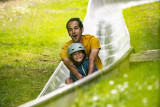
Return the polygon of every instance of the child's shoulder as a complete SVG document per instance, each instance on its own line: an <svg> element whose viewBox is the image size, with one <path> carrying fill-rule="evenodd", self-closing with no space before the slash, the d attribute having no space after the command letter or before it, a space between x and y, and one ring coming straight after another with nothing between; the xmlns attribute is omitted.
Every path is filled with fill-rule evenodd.
<svg viewBox="0 0 160 107"><path fill-rule="evenodd" d="M83 62L85 64L89 65L89 58L87 57L86 56Z"/></svg>
<svg viewBox="0 0 160 107"><path fill-rule="evenodd" d="M89 61L89 58L86 56L84 60L85 61Z"/></svg>

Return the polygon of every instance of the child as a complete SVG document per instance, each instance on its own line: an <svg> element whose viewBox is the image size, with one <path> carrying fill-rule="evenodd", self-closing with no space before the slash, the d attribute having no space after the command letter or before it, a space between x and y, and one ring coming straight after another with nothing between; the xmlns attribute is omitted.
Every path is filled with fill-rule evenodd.
<svg viewBox="0 0 160 107"><path fill-rule="evenodd" d="M80 43L74 43L70 45L68 49L68 55L70 59L71 59L73 63L76 67L81 75L84 77L88 75L89 59L86 57L85 50L84 46ZM67 84L74 83L72 82L79 80L73 76L71 72L70 73L70 78L68 78L65 80L66 84ZM94 72L97 71L98 71L98 69L96 65L95 64Z"/></svg>

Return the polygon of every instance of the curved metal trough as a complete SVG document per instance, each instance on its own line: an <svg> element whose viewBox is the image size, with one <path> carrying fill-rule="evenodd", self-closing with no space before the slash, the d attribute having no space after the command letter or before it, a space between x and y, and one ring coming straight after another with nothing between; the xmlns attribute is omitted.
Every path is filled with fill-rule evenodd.
<svg viewBox="0 0 160 107"><path fill-rule="evenodd" d="M77 90L75 89L84 89L95 83L99 80L103 79L108 75L110 71L114 72L118 64L124 61L130 53L132 49L130 45L130 36L123 17L122 10L129 7L141 4L156 1L154 0L138 0L140 1L132 0L89 0L88 8L87 9L87 13L83 23L84 25L84 34L89 34L96 35L96 37L100 39L101 50L99 54L100 57L104 66L104 68L98 72L96 72L74 83L69 85L65 85L65 79L70 76L69 75L69 71L65 65L61 61L57 68L53 74L50 78L40 94L36 99L24 104L19 106L20 107L54 107L52 106L64 107L69 106L77 95Z"/></svg>

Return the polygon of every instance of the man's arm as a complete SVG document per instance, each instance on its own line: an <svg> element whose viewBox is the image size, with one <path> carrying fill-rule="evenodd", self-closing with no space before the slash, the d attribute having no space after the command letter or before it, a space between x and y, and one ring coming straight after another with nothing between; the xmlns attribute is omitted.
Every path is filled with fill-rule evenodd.
<svg viewBox="0 0 160 107"><path fill-rule="evenodd" d="M66 66L78 80L82 78L82 75L80 74L75 66L72 61L68 58L64 58L63 61Z"/></svg>
<svg viewBox="0 0 160 107"><path fill-rule="evenodd" d="M99 48L95 48L97 49L92 49L89 57L89 68L88 75L92 73L93 73L95 65L95 62L99 52Z"/></svg>

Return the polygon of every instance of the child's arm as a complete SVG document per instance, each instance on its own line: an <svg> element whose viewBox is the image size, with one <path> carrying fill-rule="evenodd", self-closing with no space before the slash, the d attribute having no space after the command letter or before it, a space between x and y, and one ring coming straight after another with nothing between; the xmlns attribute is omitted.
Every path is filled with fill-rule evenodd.
<svg viewBox="0 0 160 107"><path fill-rule="evenodd" d="M66 66L71 72L78 80L82 78L83 78L81 74L80 74L75 66L72 61L68 58L64 58L63 61Z"/></svg>

